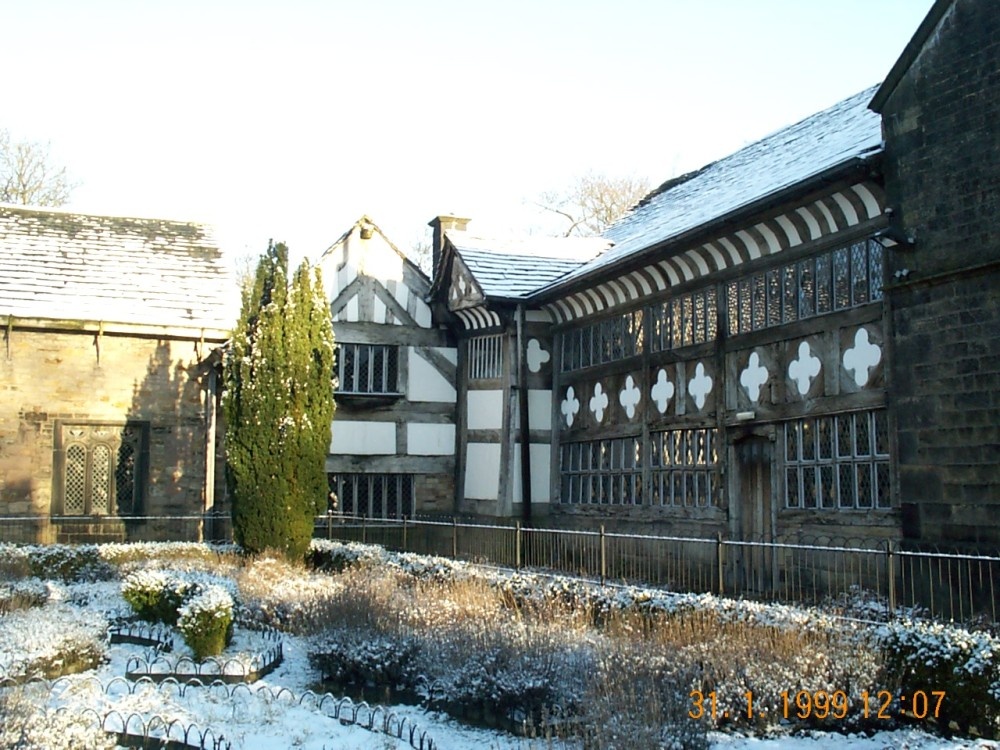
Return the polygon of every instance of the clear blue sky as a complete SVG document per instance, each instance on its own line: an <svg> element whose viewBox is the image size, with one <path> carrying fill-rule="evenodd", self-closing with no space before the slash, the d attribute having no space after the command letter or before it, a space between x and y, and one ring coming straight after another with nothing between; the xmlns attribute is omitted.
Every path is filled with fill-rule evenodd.
<svg viewBox="0 0 1000 750"><path fill-rule="evenodd" d="M481 232L544 230L545 217L525 204L544 190L559 188L587 170L648 176L653 184L702 165L883 79L933 0L608 0L442 1L238 0L0 0L0 43L7 72L0 101L0 124L15 136L51 142L53 153L80 183L69 208L100 213L200 220L216 224L220 241L233 254L262 251L271 237L288 241L294 254L316 257L362 213L366 212L404 249L423 235L425 222L441 212L469 216Z"/></svg>

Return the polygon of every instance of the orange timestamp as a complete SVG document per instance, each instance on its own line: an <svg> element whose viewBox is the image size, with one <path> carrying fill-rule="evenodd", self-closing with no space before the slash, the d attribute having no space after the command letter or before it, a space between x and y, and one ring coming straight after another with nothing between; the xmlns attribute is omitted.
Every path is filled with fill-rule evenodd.
<svg viewBox="0 0 1000 750"><path fill-rule="evenodd" d="M790 720L843 720L851 713L864 719L885 720L900 718L923 720L930 718L938 719L947 691L935 691L916 690L909 694L895 693L888 690L862 691L854 699L844 690L780 691L780 706L763 708L755 703L753 691L744 692L745 708L733 711L719 708L716 691L692 690L689 694L691 705L688 715L691 719L727 720L772 718Z"/></svg>

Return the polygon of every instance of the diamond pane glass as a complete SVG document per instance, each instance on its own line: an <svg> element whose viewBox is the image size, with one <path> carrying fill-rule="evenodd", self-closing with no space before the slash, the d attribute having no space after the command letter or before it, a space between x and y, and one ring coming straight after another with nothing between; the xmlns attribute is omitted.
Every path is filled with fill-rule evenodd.
<svg viewBox="0 0 1000 750"><path fill-rule="evenodd" d="M799 474L796 470L791 468L786 471L786 503L788 507L796 508L801 507L801 495L798 482Z"/></svg>
<svg viewBox="0 0 1000 750"><path fill-rule="evenodd" d="M816 306L815 297L816 290L815 285L814 259L800 261L798 265L799 283L799 311L800 317L808 317L814 315Z"/></svg>
<svg viewBox="0 0 1000 750"><path fill-rule="evenodd" d="M79 515L85 513L86 495L86 451L83 446L75 444L68 447L66 453L66 474L64 504L64 512L69 515Z"/></svg>
<svg viewBox="0 0 1000 750"><path fill-rule="evenodd" d="M826 508L835 508L837 504L836 485L833 466L820 466L820 489L821 507Z"/></svg>
<svg viewBox="0 0 1000 750"><path fill-rule="evenodd" d="M832 309L832 293L831 288L832 276L832 266L829 254L823 254L816 259L816 311L818 314L829 313Z"/></svg>
<svg viewBox="0 0 1000 750"><path fill-rule="evenodd" d="M855 414L855 455L859 457L872 455L871 442L871 433L869 417L867 414Z"/></svg>
<svg viewBox="0 0 1000 750"><path fill-rule="evenodd" d="M767 327L767 314L766 305L767 301L766 284L766 280L764 274L758 274L753 277L753 326L754 330L759 330Z"/></svg>
<svg viewBox="0 0 1000 750"><path fill-rule="evenodd" d="M874 505L873 500L872 465L867 463L860 463L855 466L857 481L857 503L859 508L870 508Z"/></svg>
<svg viewBox="0 0 1000 750"><path fill-rule="evenodd" d="M783 314L782 318L785 323L794 322L797 318L797 306L798 286L796 276L797 276L795 266L791 265L783 268Z"/></svg>
<svg viewBox="0 0 1000 750"><path fill-rule="evenodd" d="M889 469L889 465L885 462L876 464L877 506L880 508L889 508L891 504Z"/></svg>
<svg viewBox="0 0 1000 750"><path fill-rule="evenodd" d="M852 265L852 281L853 291L852 300L855 305L867 303L869 299L869 287L867 263L868 257L866 242L854 244L851 249Z"/></svg>
<svg viewBox="0 0 1000 750"><path fill-rule="evenodd" d="M883 299L884 259L884 252L880 243L871 240L868 242L869 260L869 275L870 297L871 301L877 301Z"/></svg>
<svg viewBox="0 0 1000 750"><path fill-rule="evenodd" d="M815 450L816 441L814 423L812 419L807 419L801 421L801 447L803 460L814 460L816 455Z"/></svg>
<svg viewBox="0 0 1000 750"><path fill-rule="evenodd" d="M849 254L847 248L841 248L834 251L833 258L834 308L836 310L848 308L851 303L849 269Z"/></svg>
<svg viewBox="0 0 1000 750"><path fill-rule="evenodd" d="M773 269L767 272L767 296L768 318L768 325L773 326L780 325L782 321L781 308L781 271L778 269Z"/></svg>
<svg viewBox="0 0 1000 750"><path fill-rule="evenodd" d="M807 508L815 508L817 505L816 488L816 473L814 467L805 467L802 472L803 505Z"/></svg>
<svg viewBox="0 0 1000 750"><path fill-rule="evenodd" d="M838 435L837 448L838 457L844 458L852 456L852 433L851 429L852 419L852 415L841 415L836 418Z"/></svg>

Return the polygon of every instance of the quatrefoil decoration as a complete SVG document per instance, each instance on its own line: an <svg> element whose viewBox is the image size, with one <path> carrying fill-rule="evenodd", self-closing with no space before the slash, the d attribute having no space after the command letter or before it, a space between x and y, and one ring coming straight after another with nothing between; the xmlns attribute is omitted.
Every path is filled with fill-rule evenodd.
<svg viewBox="0 0 1000 750"><path fill-rule="evenodd" d="M761 387L767 382L769 375L768 369L760 364L760 358L757 352L752 352L749 358L747 366L742 372L740 378L740 384L744 387L751 402L756 403L759 399Z"/></svg>
<svg viewBox="0 0 1000 750"><path fill-rule="evenodd" d="M535 338L531 338L528 342L526 353L526 361L529 371L533 373L539 372L542 365L548 362L551 357L550 353L542 349L540 342Z"/></svg>
<svg viewBox="0 0 1000 750"><path fill-rule="evenodd" d="M696 367L694 378L688 384L688 391L694 400L699 410L704 408L707 399L707 395L712 391L713 385L713 379L706 373L703 363L699 362Z"/></svg>
<svg viewBox="0 0 1000 750"><path fill-rule="evenodd" d="M565 419L567 427L572 427L576 415L580 409L580 404L579 400L575 395L574 388L571 386L567 388L565 399L561 403L560 410Z"/></svg>
<svg viewBox="0 0 1000 750"><path fill-rule="evenodd" d="M804 341L799 344L798 351L798 358L790 363L788 369L789 378L795 381L797 389L800 395L804 396L808 394L812 381L819 373L821 369L821 361L812 354L810 344Z"/></svg>
<svg viewBox="0 0 1000 750"><path fill-rule="evenodd" d="M609 402L608 396L603 390L602 384L599 381L594 388L594 394L589 403L589 408L593 413L596 421L599 423L603 421L604 413L608 406Z"/></svg>
<svg viewBox="0 0 1000 750"><path fill-rule="evenodd" d="M881 360L881 350L879 346L870 342L868 330L863 327L856 332L854 340L854 347L847 349L843 356L843 363L846 370L854 372L854 380L858 387L863 387L868 383L871 370L875 368Z"/></svg>
<svg viewBox="0 0 1000 750"><path fill-rule="evenodd" d="M619 401L621 405L625 410L627 416L630 420L634 418L636 411L636 407L641 399L641 392L635 383L632 375L628 375L626 379L625 385L619 395Z"/></svg>
<svg viewBox="0 0 1000 750"><path fill-rule="evenodd" d="M658 373L657 380L651 390L651 397L655 404L660 414L665 414L669 401L673 398L675 391L675 385L668 379L665 369L660 369Z"/></svg>

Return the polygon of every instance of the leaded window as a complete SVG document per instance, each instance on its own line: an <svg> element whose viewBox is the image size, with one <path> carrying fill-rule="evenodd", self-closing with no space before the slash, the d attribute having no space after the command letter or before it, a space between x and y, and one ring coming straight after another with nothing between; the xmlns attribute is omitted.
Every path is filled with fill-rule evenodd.
<svg viewBox="0 0 1000 750"><path fill-rule="evenodd" d="M887 413L884 409L809 418L786 422L784 426L786 507L813 509L889 509L891 502Z"/></svg>
<svg viewBox="0 0 1000 750"><path fill-rule="evenodd" d="M577 329L565 331L562 335L562 371L569 371L625 359L643 353L645 345L643 327L644 310L635 310L596 322Z"/></svg>
<svg viewBox="0 0 1000 750"><path fill-rule="evenodd" d="M718 496L718 430L710 428L695 428L651 432L650 437L650 460L652 483L652 504L684 507L706 507L716 504Z"/></svg>
<svg viewBox="0 0 1000 750"><path fill-rule="evenodd" d="M709 288L671 299L654 306L651 310L651 350L662 351L713 341L717 334L717 296L715 286Z"/></svg>
<svg viewBox="0 0 1000 750"><path fill-rule="evenodd" d="M638 504L642 502L642 468L641 439L637 436L561 444L560 450L561 490L561 502L571 504Z"/></svg>
<svg viewBox="0 0 1000 750"><path fill-rule="evenodd" d="M129 423L124 425L98 424L61 424L58 429L57 456L57 507L65 515L134 515L140 511L142 487L140 464L146 429L144 423Z"/></svg>
<svg viewBox="0 0 1000 750"><path fill-rule="evenodd" d="M504 334L492 334L474 337L468 340L468 376L470 380L498 379L502 377L503 371L503 356Z"/></svg>
<svg viewBox="0 0 1000 750"><path fill-rule="evenodd" d="M873 239L866 239L824 253L728 283L726 287L726 303L729 334L736 335L879 301L883 298L884 252L882 245Z"/></svg>
<svg viewBox="0 0 1000 750"><path fill-rule="evenodd" d="M395 519L399 520L412 517L414 513L414 479L412 474L401 474L329 473L327 477L330 491L329 508L331 512L346 516L377 519Z"/></svg>
<svg viewBox="0 0 1000 750"><path fill-rule="evenodd" d="M341 394L398 394L398 347L390 345L345 343L337 344L336 366L338 383L337 392Z"/></svg>

